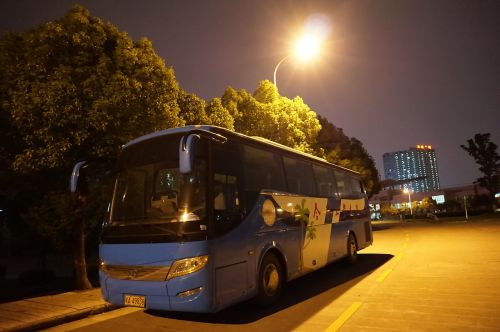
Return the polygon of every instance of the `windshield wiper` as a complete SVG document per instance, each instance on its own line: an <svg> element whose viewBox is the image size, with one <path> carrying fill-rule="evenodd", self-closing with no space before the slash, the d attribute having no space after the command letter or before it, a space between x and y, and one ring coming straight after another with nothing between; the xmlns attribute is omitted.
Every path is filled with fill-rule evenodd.
<svg viewBox="0 0 500 332"><path fill-rule="evenodd" d="M184 240L187 237L178 230L177 231L170 229L167 225L168 223L163 220L158 219L153 222L137 222L129 223L131 222L123 223L119 223L115 221L106 227L116 227L119 229L123 227L132 227L139 228L143 230L142 234L134 234L140 236L154 236L169 235L174 236L178 239ZM112 231L110 235L109 230L107 236L116 237L125 237L133 235L127 232L120 234L122 232L117 233ZM160 231L164 234L147 234L147 228L152 228Z"/></svg>
<svg viewBox="0 0 500 332"><path fill-rule="evenodd" d="M180 233L179 231L175 231L170 229L163 224L164 225L157 223L154 223L150 224L146 224L142 226L144 226L149 225L147 226L151 226L151 227L166 233L170 235L173 235L180 239L184 240L186 238L184 234Z"/></svg>

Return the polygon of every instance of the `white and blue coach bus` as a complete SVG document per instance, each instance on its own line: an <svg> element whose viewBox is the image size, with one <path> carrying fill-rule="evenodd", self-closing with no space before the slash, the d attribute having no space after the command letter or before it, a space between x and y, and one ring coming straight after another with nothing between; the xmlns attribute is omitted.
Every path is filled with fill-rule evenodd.
<svg viewBox="0 0 500 332"><path fill-rule="evenodd" d="M200 312L216 312L233 304L254 297L263 304L275 302L281 294L285 283L340 259L355 263L357 251L372 244L372 231L366 194L358 173L329 163L324 160L260 138L250 137L213 126L186 126L157 132L140 137L125 145L119 159L109 218L103 226L100 244L100 282L104 299L113 304L162 310ZM77 184L80 163L75 166L72 181Z"/></svg>

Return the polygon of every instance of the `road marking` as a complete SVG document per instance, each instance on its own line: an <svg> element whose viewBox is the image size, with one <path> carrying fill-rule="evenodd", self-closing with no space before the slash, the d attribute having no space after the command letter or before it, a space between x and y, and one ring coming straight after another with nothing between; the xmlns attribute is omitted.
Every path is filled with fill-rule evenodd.
<svg viewBox="0 0 500 332"><path fill-rule="evenodd" d="M396 257L396 261L398 261L398 262L402 259L403 255L403 252L400 252Z"/></svg>
<svg viewBox="0 0 500 332"><path fill-rule="evenodd" d="M343 324L357 311L362 304L362 302L355 302L350 305L348 309L346 309L329 327L324 331L327 332L333 332L338 331Z"/></svg>
<svg viewBox="0 0 500 332"><path fill-rule="evenodd" d="M385 278L394 270L391 268L387 269L389 270L384 271L381 275L377 280L377 282L381 283L382 282L386 279Z"/></svg>

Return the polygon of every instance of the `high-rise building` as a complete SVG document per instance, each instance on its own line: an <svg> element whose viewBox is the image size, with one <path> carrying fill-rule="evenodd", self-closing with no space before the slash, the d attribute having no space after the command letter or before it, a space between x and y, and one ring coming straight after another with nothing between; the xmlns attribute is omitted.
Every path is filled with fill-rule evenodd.
<svg viewBox="0 0 500 332"><path fill-rule="evenodd" d="M383 159L385 179L399 180L403 180L402 188L407 188L416 192L427 192L440 189L439 177L435 150L429 145L418 145L415 147L411 147L407 150L387 153L383 154Z"/></svg>

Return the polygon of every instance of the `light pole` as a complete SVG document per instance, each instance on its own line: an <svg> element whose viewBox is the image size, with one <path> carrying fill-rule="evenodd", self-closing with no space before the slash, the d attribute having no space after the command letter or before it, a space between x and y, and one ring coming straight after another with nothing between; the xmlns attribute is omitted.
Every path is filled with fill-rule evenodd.
<svg viewBox="0 0 500 332"><path fill-rule="evenodd" d="M468 221L468 217L467 204L467 196L463 195L465 196L463 196L464 202L465 215L466 221Z"/></svg>
<svg viewBox="0 0 500 332"><path fill-rule="evenodd" d="M277 89L277 81L276 77L277 71L279 67L286 59L290 57L290 54L286 56L279 61L274 70L274 84Z"/></svg>
<svg viewBox="0 0 500 332"><path fill-rule="evenodd" d="M411 199L411 191L407 188L406 188L402 191L406 194L408 194L408 201L410 210L410 214L413 218L412 208Z"/></svg>

